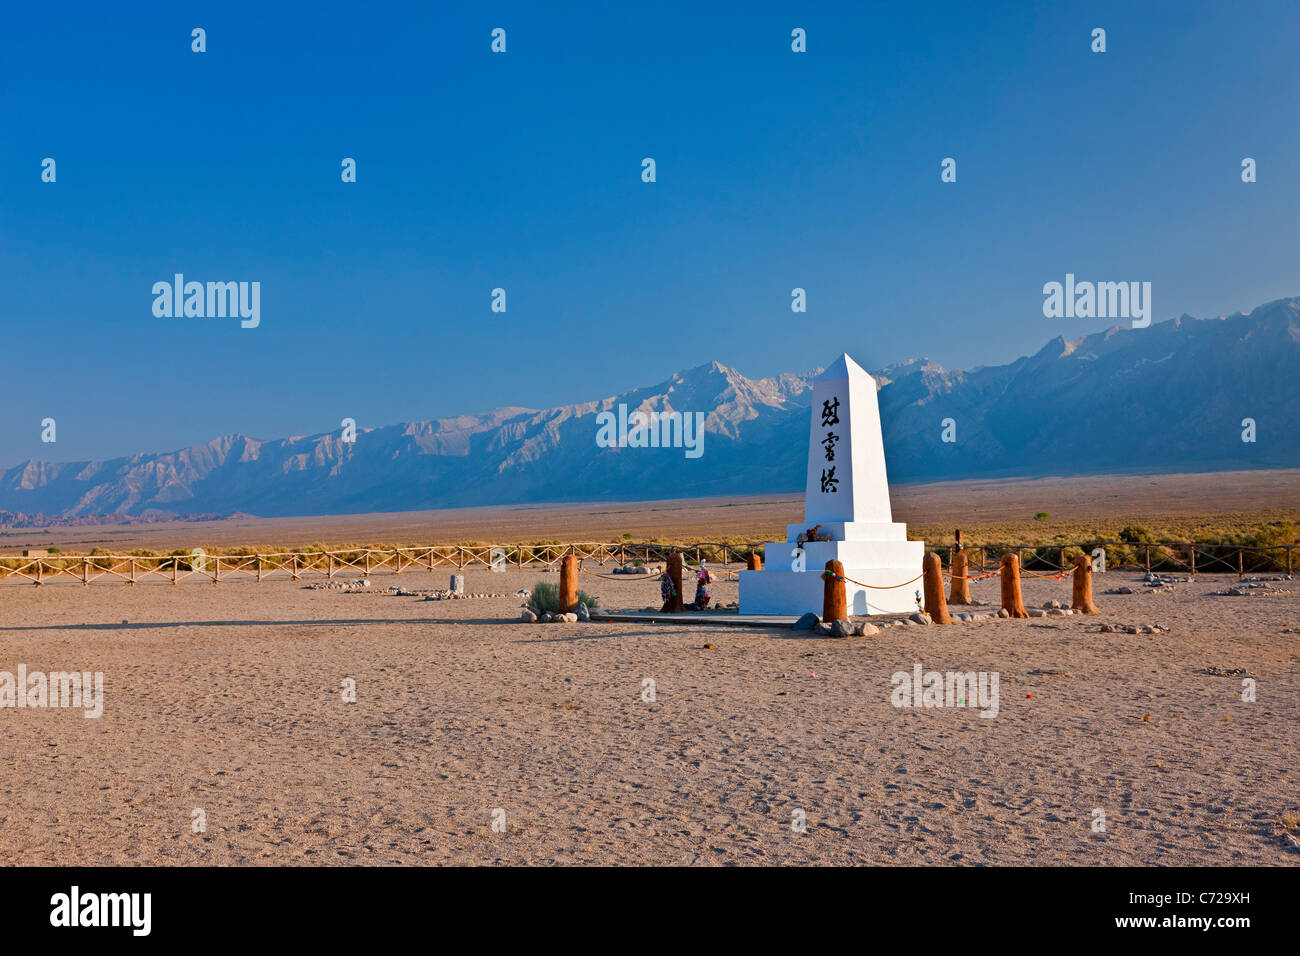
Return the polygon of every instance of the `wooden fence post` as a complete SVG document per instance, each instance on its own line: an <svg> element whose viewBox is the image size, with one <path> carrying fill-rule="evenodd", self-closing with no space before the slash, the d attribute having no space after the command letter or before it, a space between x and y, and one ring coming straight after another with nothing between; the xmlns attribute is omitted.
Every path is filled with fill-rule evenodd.
<svg viewBox="0 0 1300 956"><path fill-rule="evenodd" d="M682 612L684 605L682 592L683 558L679 552L675 552L668 556L665 572L671 580L673 592L662 605L661 612L672 613Z"/></svg>
<svg viewBox="0 0 1300 956"><path fill-rule="evenodd" d="M923 570L924 610L935 624L951 624L952 620L945 603L941 560L937 552L931 552L923 559Z"/></svg>
<svg viewBox="0 0 1300 956"><path fill-rule="evenodd" d="M1087 555L1080 555L1075 557L1072 585L1072 597L1071 608L1080 611L1085 614L1095 614L1099 613L1093 602L1092 575L1091 562Z"/></svg>
<svg viewBox="0 0 1300 956"><path fill-rule="evenodd" d="M578 557L572 553L565 556L561 564L560 573L559 598L558 610L562 613L568 613L575 610L578 602Z"/></svg>
<svg viewBox="0 0 1300 956"><path fill-rule="evenodd" d="M826 561L824 575L824 594L822 618L823 624L841 620L846 620L848 615L843 563L836 560Z"/></svg>
<svg viewBox="0 0 1300 956"><path fill-rule="evenodd" d="M969 565L967 555L964 549L959 547L952 555L950 564L951 582L951 592L949 603L956 605L971 605Z"/></svg>
<svg viewBox="0 0 1300 956"><path fill-rule="evenodd" d="M1001 571L1001 589L1002 607L1014 618L1027 618L1028 614L1024 606L1023 602L1019 570L1019 562L1017 556L1013 554L1006 554L1002 556Z"/></svg>

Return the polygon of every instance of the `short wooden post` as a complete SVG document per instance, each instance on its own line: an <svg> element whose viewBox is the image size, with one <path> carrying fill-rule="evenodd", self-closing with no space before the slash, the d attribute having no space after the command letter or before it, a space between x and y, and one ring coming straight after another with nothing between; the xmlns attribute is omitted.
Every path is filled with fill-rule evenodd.
<svg viewBox="0 0 1300 956"><path fill-rule="evenodd" d="M959 546L952 554L950 571L951 575L951 592L949 603L956 605L971 605L969 568L967 555L964 549Z"/></svg>
<svg viewBox="0 0 1300 956"><path fill-rule="evenodd" d="M172 557L173 566L172 583L174 586L178 584L178 575L180 559L179 557Z"/></svg>
<svg viewBox="0 0 1300 956"><path fill-rule="evenodd" d="M1292 546L1286 546L1286 572L1289 577L1292 573L1292 554L1293 550Z"/></svg>
<svg viewBox="0 0 1300 956"><path fill-rule="evenodd" d="M35 586L40 586L43 582L43 559L38 558L36 564L36 577L34 583Z"/></svg>
<svg viewBox="0 0 1300 956"><path fill-rule="evenodd" d="M129 584L133 586L136 582L135 573L135 558L129 558Z"/></svg>
<svg viewBox="0 0 1300 956"><path fill-rule="evenodd" d="M262 574L263 570L262 565L262 559L260 553L254 557L255 559L256 581L260 583L262 580Z"/></svg>
<svg viewBox="0 0 1300 956"><path fill-rule="evenodd" d="M824 574L824 592L822 621L828 623L840 620L848 620L846 589L843 564L839 561L831 560L826 562Z"/></svg>
<svg viewBox="0 0 1300 956"><path fill-rule="evenodd" d="M334 574L333 563L333 555L331 552L327 552L327 578L332 579Z"/></svg>
<svg viewBox="0 0 1300 956"><path fill-rule="evenodd" d="M1244 575L1244 560L1243 556L1244 552L1240 549L1238 551L1238 571L1239 581Z"/></svg>
<svg viewBox="0 0 1300 956"><path fill-rule="evenodd" d="M1092 574L1091 559L1086 555L1075 556L1072 583L1072 599L1071 608L1085 614L1096 614L1100 613L1093 602Z"/></svg>
<svg viewBox="0 0 1300 956"><path fill-rule="evenodd" d="M561 613L569 613L576 609L578 601L578 557L574 554L568 554L563 558L560 569L560 577L558 609Z"/></svg>
<svg viewBox="0 0 1300 956"><path fill-rule="evenodd" d="M1005 554L1002 559L1001 566L1001 589L1002 607L1014 618L1027 618L1028 614L1024 606L1023 601L1019 569L1019 562L1016 554Z"/></svg>
<svg viewBox="0 0 1300 956"><path fill-rule="evenodd" d="M214 557L214 576L213 583L216 584L220 582L220 556L218 555Z"/></svg>
<svg viewBox="0 0 1300 956"><path fill-rule="evenodd" d="M948 610L944 595L942 566L940 556L935 552L930 552L923 558L923 575L924 609L934 624L952 624L952 619Z"/></svg>
<svg viewBox="0 0 1300 956"><path fill-rule="evenodd" d="M674 613L682 611L684 606L682 590L683 566L684 562L681 553L674 552L668 556L666 563L666 573L671 580L673 593L666 599L660 612Z"/></svg>
<svg viewBox="0 0 1300 956"><path fill-rule="evenodd" d="M88 586L88 579L90 563L90 559L87 557L83 557L82 580L82 586Z"/></svg>
<svg viewBox="0 0 1300 956"><path fill-rule="evenodd" d="M1193 544L1190 549L1190 573L1195 576L1196 570L1196 548Z"/></svg>
<svg viewBox="0 0 1300 956"><path fill-rule="evenodd" d="M761 556L755 552L749 555L747 562L747 570L762 570L763 568Z"/></svg>
<svg viewBox="0 0 1300 956"><path fill-rule="evenodd" d="M296 552L291 555L291 572L292 580L296 581L299 580L298 565L298 555Z"/></svg>

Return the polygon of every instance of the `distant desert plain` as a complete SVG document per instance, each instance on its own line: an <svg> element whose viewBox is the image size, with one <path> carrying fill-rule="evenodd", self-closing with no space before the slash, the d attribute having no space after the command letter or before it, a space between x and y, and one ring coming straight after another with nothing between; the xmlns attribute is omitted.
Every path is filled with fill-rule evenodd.
<svg viewBox="0 0 1300 956"><path fill-rule="evenodd" d="M277 518L237 517L203 522L169 521L148 524L0 529L0 554L15 554L24 549L54 549L82 554L96 548L118 554L137 549L164 551L181 548L282 547L398 544L405 545L603 541L784 541L787 524L803 518L802 492L718 498L522 505L388 513ZM978 543L1038 543L1106 536L1129 524L1141 524L1166 540L1204 540L1204 532L1243 531L1266 523L1300 520L1300 469L1185 474L988 479L891 486L894 519L908 524L910 537L945 543L959 527L967 541Z"/></svg>

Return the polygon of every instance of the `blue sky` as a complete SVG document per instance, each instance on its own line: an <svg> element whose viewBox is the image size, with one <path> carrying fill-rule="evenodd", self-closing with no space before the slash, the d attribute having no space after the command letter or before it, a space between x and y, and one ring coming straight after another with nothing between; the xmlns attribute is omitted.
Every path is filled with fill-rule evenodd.
<svg viewBox="0 0 1300 956"><path fill-rule="evenodd" d="M0 417L0 465L175 449L233 431L264 438L332 430L347 415L364 427L517 405L544 407L610 395L716 358L752 376L811 369L847 350L868 369L923 355L956 369L998 363L1114 322L1043 318L1043 283L1065 277L1152 282L1155 319L1236 311L1300 291L1295 225L1300 219L1300 72L1294 69L1300 10L1294 3L828 4L551 4L222 4L12 6L0 42L0 271L5 411ZM151 286L179 271L196 280L260 281L261 327L241 330L236 319L154 318ZM58 444L40 443L42 418L57 418ZM340 182L341 158L357 158L358 183ZM808 313L790 312L791 288L807 289ZM507 54L489 51L492 28L507 29ZM1241 183L1240 161L1257 159L1259 182ZM940 183L940 161L957 159L958 182ZM808 53L790 52L792 28L807 30ZM1107 29L1107 53L1090 52L1092 28ZM207 53L191 53L191 28L207 30ZM506 288L508 312L490 312L490 291ZM656 159L658 182L641 183L641 159ZM42 184L40 162L55 158L58 182Z"/></svg>

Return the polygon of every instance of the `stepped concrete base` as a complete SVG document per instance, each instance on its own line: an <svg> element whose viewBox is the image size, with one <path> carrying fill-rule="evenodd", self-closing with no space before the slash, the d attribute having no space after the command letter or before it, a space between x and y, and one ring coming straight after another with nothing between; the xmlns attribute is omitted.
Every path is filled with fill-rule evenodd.
<svg viewBox="0 0 1300 956"><path fill-rule="evenodd" d="M876 587L869 588L845 581L848 612L856 616L912 612L918 608L917 596L923 590L920 576L924 554L924 542L899 540L808 542L802 545L804 570L794 570L798 557L791 554L801 547L791 542L768 542L765 547L764 571L739 571L739 604L743 614L801 614L809 611L821 615L825 584L821 576L827 561L838 560L845 566L845 577ZM901 587L892 586L913 582Z"/></svg>
<svg viewBox="0 0 1300 956"><path fill-rule="evenodd" d="M822 611L824 592L821 572L764 571L740 571L740 605L744 614L762 615L814 613L820 615ZM856 616L906 613L918 610L915 594L920 591L921 581L905 587L883 590L879 588L909 580L921 573L918 568L856 569L846 569L846 576L878 587L869 589L846 581L846 595L849 614Z"/></svg>

